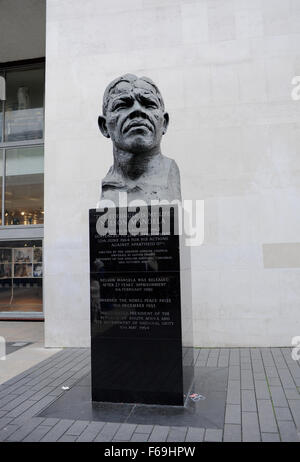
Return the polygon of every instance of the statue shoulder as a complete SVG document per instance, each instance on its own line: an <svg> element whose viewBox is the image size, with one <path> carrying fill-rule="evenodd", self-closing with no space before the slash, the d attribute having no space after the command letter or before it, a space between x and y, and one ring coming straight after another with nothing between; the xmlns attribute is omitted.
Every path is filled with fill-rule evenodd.
<svg viewBox="0 0 300 462"><path fill-rule="evenodd" d="M121 176L120 174L116 173L113 167L114 166L111 166L108 171L106 175L102 180L102 188L104 187L115 186L113 187L120 186L124 186L124 180Z"/></svg>
<svg viewBox="0 0 300 462"><path fill-rule="evenodd" d="M171 195L172 199L176 199L181 201L181 191L180 176L180 172L177 164L175 160L165 156L164 155L167 168L167 176L168 188L172 191Z"/></svg>
<svg viewBox="0 0 300 462"><path fill-rule="evenodd" d="M177 164L175 160L164 155L162 155L162 160L165 166L165 168L170 169L178 169L179 171Z"/></svg>
<svg viewBox="0 0 300 462"><path fill-rule="evenodd" d="M179 168L175 160L166 156L162 156L164 157L164 161L167 168L168 172L169 175L180 176Z"/></svg>

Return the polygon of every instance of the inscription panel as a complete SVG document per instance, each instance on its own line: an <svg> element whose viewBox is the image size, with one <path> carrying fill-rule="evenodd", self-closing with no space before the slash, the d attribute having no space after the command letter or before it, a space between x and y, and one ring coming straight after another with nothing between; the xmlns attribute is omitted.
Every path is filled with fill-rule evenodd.
<svg viewBox="0 0 300 462"><path fill-rule="evenodd" d="M120 337L127 336L131 333L135 336L145 336L171 338L175 338L181 335L180 296L179 275L175 273L159 272L147 272L115 273L107 273L109 274L93 273L91 277L92 321L102 335L107 336Z"/></svg>

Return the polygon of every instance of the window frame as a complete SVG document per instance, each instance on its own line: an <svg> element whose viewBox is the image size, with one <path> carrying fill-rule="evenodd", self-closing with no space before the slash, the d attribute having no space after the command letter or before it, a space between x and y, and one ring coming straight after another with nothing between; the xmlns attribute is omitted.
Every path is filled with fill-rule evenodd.
<svg viewBox="0 0 300 462"><path fill-rule="evenodd" d="M2 109L2 135L0 143L0 157L2 154L2 160L3 164L2 171L2 200L0 206L0 214L2 219L1 221L0 230L28 229L39 228L43 228L44 224L13 225L5 225L4 215L5 211L5 200L6 178L6 150L14 148L39 146L44 148L45 113L45 86L44 84L43 107L43 138L39 139L16 141L5 141L5 100L1 101ZM7 72L13 70L27 70L40 68L44 68L45 72L45 58L40 58L36 59L17 62L0 64L0 73L4 76L5 80Z"/></svg>

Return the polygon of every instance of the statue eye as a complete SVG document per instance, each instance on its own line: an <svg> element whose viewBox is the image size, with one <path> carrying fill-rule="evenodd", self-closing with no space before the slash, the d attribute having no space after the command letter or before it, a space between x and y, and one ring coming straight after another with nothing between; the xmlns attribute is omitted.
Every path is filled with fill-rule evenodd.
<svg viewBox="0 0 300 462"><path fill-rule="evenodd" d="M119 103L115 105L114 104L113 110L116 110L120 108L126 107L127 106L123 103Z"/></svg>
<svg viewBox="0 0 300 462"><path fill-rule="evenodd" d="M122 100L117 102L113 105L113 111L119 109L125 108L130 106L132 104L131 99Z"/></svg>
<svg viewBox="0 0 300 462"><path fill-rule="evenodd" d="M148 108L154 108L156 109L158 107L156 102L154 100L148 99L145 98L143 101L144 106Z"/></svg>

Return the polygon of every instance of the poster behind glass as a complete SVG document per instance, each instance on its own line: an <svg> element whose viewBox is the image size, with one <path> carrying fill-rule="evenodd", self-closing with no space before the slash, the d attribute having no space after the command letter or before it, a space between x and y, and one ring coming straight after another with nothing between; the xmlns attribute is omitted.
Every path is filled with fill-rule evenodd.
<svg viewBox="0 0 300 462"><path fill-rule="evenodd" d="M42 261L43 257L42 245L42 241L7 241L0 243L0 313L14 313L35 312L42 313L43 309L43 265Z"/></svg>
<svg viewBox="0 0 300 462"><path fill-rule="evenodd" d="M0 248L0 279L13 278L43 278L42 251L42 247L25 247L23 248Z"/></svg>

